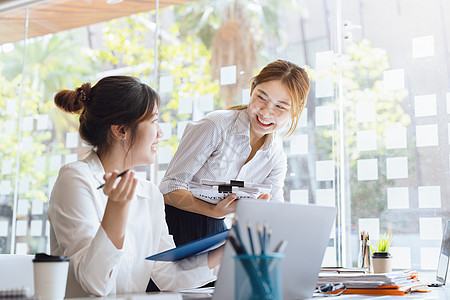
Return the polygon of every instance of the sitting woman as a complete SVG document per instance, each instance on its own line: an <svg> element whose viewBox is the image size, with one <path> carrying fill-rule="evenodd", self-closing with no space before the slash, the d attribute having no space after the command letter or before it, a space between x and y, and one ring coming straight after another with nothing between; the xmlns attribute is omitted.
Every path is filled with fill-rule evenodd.
<svg viewBox="0 0 450 300"><path fill-rule="evenodd" d="M64 111L79 114L79 135L94 148L85 159L67 164L61 168L49 202L48 217L51 226L50 235L51 254L70 256L70 264L66 297L76 297L88 294L100 296L138 292L145 293L150 277L160 290L176 290L201 286L216 279L213 269L220 263L222 248L206 254L175 262L155 262L144 259L148 256L175 247L173 239L168 232L165 216L163 196L155 185L149 181L134 177L133 166L154 163L157 143L163 132L158 124L159 95L152 89L131 76L111 76L100 80L94 87L87 82L74 91L66 90L60 91L55 97L55 104ZM104 189L97 188L105 181ZM131 170L120 176L120 171Z"/></svg>

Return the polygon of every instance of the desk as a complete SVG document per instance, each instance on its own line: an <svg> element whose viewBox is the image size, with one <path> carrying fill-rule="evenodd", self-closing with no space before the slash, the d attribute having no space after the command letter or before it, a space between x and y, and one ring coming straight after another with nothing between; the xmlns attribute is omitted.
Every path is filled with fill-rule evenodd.
<svg viewBox="0 0 450 300"><path fill-rule="evenodd" d="M90 297L86 298L73 298L69 300L82 300L105 299L117 300L121 299L126 300L194 300L208 300L212 299L212 295L209 293L169 293L163 292L161 293L134 294L116 295L100 298L94 298ZM313 300L324 299L330 299L341 300L350 299L354 300L365 299L403 299L405 300L418 299L422 300L427 299L450 299L450 286L447 287L431 288L431 292L425 293L415 293L405 296L377 296L355 295L342 295L337 297L315 296L312 298ZM232 300L234 295L229 295ZM223 299L224 300L228 300L230 299Z"/></svg>

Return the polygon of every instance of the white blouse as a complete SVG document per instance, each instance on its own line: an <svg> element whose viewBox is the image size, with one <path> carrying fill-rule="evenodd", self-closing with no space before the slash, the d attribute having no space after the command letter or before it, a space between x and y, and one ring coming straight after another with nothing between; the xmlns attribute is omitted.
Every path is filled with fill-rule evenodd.
<svg viewBox="0 0 450 300"><path fill-rule="evenodd" d="M84 296L88 293L99 296L137 292L144 292L151 276L160 290L176 290L201 286L216 279L214 271L208 268L206 254L187 259L174 263L148 261L145 257L176 247L171 236L168 232L165 216L163 197L156 186L147 180L139 179L130 208L123 248L118 250L109 239L100 224L105 210L107 199L102 190L97 188L103 181L104 169L96 153L92 151L86 159L71 163L62 167L52 192L47 215L50 222L50 242L52 255L65 255L70 257L69 276L66 297L75 297Z"/></svg>
<svg viewBox="0 0 450 300"><path fill-rule="evenodd" d="M250 139L250 123L246 109L244 110L230 110L216 111L209 114L201 120L189 123L186 127L176 152L170 163L163 179L160 184L160 190L164 194L180 189L188 189L188 181L200 182L201 178L218 181L239 180L272 185L271 200L284 201L283 192L283 187L287 169L287 159L280 143L270 134L266 139L264 144L249 162L245 163L251 152Z"/></svg>

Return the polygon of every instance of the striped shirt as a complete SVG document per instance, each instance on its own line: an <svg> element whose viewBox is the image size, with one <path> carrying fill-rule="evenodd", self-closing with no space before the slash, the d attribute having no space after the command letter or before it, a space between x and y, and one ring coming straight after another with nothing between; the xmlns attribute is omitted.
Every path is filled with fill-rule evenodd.
<svg viewBox="0 0 450 300"><path fill-rule="evenodd" d="M186 127L176 152L169 165L165 175L160 184L160 190L164 194L180 189L188 189L189 181L199 182L203 179L219 181L238 180L243 180L247 182L259 183L272 185L272 200L284 201L283 192L284 181L287 169L287 159L280 143L274 139L273 134L268 135L263 145L249 162L245 163L251 152L250 139L250 123L246 109L244 110L225 110L212 112L203 119L189 123Z"/></svg>

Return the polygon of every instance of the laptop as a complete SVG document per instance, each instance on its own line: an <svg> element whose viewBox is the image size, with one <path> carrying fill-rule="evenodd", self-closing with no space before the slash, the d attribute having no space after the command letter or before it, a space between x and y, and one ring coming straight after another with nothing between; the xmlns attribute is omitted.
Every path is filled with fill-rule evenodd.
<svg viewBox="0 0 450 300"><path fill-rule="evenodd" d="M265 221L271 230L270 251L284 239L288 242L284 252L282 263L283 299L300 299L311 298L315 289L323 258L334 222L337 211L335 207L331 207L274 202L266 202L259 200L253 200L241 199L238 204L235 213L239 222L238 228L241 233L245 247L250 250L247 231L247 221L255 228L256 224L262 225ZM213 300L233 299L235 290L234 263L235 253L230 243L226 243L220 269L213 296ZM256 253L260 253L259 243L254 243Z"/></svg>
<svg viewBox="0 0 450 300"><path fill-rule="evenodd" d="M445 285L447 276L448 270L450 251L450 220L446 222L446 223L441 244L441 246L438 263L436 274L436 282L429 282L427 286L436 287Z"/></svg>

